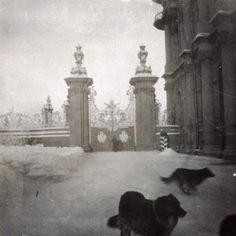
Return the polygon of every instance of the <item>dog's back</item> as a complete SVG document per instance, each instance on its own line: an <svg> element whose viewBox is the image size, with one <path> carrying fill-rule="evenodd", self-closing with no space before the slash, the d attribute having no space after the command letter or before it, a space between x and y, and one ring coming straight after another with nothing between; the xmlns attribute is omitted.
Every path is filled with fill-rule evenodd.
<svg viewBox="0 0 236 236"><path fill-rule="evenodd" d="M147 201L144 196L144 195L138 192L133 191L129 191L125 193L121 196L121 197L119 205L119 216L127 219L132 218L134 214L137 214L138 208L139 208Z"/></svg>
<svg viewBox="0 0 236 236"><path fill-rule="evenodd" d="M138 192L131 191L127 192L121 196L119 206L119 211L118 215L113 216L108 219L107 226L114 228L120 228L121 232L121 235L130 235L132 231L140 235L153 236L165 236L169 235L176 225L178 221L178 217L183 217L186 213L181 207L179 201L171 194L157 198L155 201L151 200L145 198L144 195Z"/></svg>
<svg viewBox="0 0 236 236"><path fill-rule="evenodd" d="M119 220L119 216L117 215L113 215L115 216L110 217L107 222L107 226L111 227L112 228L119 228L120 226Z"/></svg>
<svg viewBox="0 0 236 236"><path fill-rule="evenodd" d="M137 203L138 202L141 200L145 199L143 194L140 193L135 191L128 191L121 196L119 206L119 215L115 215L109 218L106 225L112 228L120 228L121 222L121 218L125 218L128 219L132 217L133 209Z"/></svg>
<svg viewBox="0 0 236 236"><path fill-rule="evenodd" d="M178 168L168 177L160 177L163 182L167 184L171 183L172 182L176 182L179 187L186 193L189 193L190 190L194 190L194 189L208 178L213 177L215 176L211 170L207 168L199 169L192 169Z"/></svg>

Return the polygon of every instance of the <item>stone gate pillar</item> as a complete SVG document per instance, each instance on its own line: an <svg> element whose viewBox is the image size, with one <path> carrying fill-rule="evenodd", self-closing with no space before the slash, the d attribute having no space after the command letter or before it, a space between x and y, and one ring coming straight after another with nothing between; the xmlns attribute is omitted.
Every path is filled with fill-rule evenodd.
<svg viewBox="0 0 236 236"><path fill-rule="evenodd" d="M89 136L89 111L88 102L89 88L93 83L92 78L89 78L86 71L86 68L82 66L82 62L84 55L81 50L81 46L77 46L74 55L76 62L76 67L72 68L71 76L64 79L69 87L68 92L69 99L70 103L69 110L70 132L70 142L71 146L79 146L83 147L85 151L90 151Z"/></svg>
<svg viewBox="0 0 236 236"><path fill-rule="evenodd" d="M130 83L132 85L135 87L134 92L135 96L136 114L136 150L152 150L156 149L156 128L155 105L155 90L153 86L157 81L159 77L152 75L151 68L146 66L146 59L148 54L146 50L144 45L140 45L140 52L138 53L138 57L140 60L140 66L137 67L135 76L131 78Z"/></svg>

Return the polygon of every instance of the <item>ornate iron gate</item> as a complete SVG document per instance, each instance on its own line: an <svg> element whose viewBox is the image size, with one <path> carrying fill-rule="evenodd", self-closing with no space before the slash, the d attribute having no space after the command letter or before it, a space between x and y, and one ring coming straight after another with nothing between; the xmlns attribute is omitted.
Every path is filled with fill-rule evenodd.
<svg viewBox="0 0 236 236"><path fill-rule="evenodd" d="M90 142L92 147L94 151L108 151L112 150L116 151L129 150L134 150L135 144L135 100L132 87L126 92L129 98L129 102L127 108L123 110L119 108L119 104L114 102L114 100L110 100L110 102L105 104L105 109L99 110L95 103L95 97L97 94L93 87L92 87L90 91L89 103L90 131Z"/></svg>

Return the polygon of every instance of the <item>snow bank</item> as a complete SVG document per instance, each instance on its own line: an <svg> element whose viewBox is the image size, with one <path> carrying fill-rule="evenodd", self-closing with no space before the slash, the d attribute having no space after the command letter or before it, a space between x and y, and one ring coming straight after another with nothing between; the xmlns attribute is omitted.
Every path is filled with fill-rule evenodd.
<svg viewBox="0 0 236 236"><path fill-rule="evenodd" d="M82 157L83 149L79 147L44 147L41 145L30 146L0 146L0 163L5 164L18 170L24 174L31 175L55 175L59 174L62 175L70 173L77 170L78 164Z"/></svg>
<svg viewBox="0 0 236 236"><path fill-rule="evenodd" d="M62 156L66 156L74 154L79 154L83 153L83 149L80 147L45 147L42 145L37 145L29 146L31 145L26 145L24 146L0 146L0 151L1 155L8 155L13 156L17 154L20 155L29 156L42 154L51 155Z"/></svg>
<svg viewBox="0 0 236 236"><path fill-rule="evenodd" d="M170 148L165 149L162 153L161 151L160 154L162 156L177 155L178 155L178 153L172 149Z"/></svg>

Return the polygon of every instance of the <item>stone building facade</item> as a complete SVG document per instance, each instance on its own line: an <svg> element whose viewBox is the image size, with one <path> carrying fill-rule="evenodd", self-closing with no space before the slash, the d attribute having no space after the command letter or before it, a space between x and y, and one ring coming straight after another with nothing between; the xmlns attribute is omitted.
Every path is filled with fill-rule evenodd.
<svg viewBox="0 0 236 236"><path fill-rule="evenodd" d="M154 25L157 29L165 31L166 57L165 73L163 77L166 79L165 88L167 96L167 102L168 122L171 124L176 124L180 126L180 142L181 144L180 151L190 153L196 152L202 154L230 157L235 156L236 150L236 0L152 0L162 6L164 10L156 15Z"/></svg>

